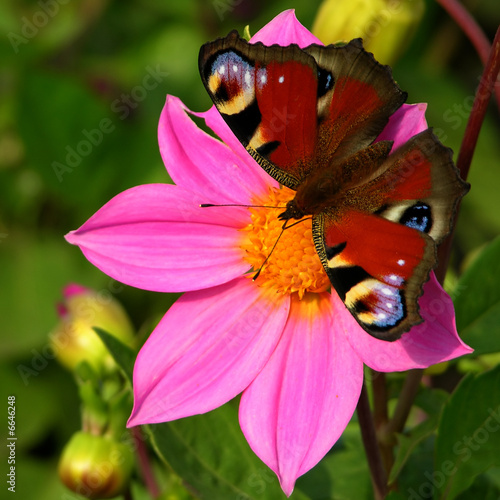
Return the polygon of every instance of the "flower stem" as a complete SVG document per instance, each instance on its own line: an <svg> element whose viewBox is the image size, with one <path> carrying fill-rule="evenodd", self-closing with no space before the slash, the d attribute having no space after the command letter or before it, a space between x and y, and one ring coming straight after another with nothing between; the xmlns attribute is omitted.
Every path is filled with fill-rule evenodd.
<svg viewBox="0 0 500 500"><path fill-rule="evenodd" d="M384 373L371 370L372 376L371 380L373 396L373 416L375 428L377 435L377 439L385 469L386 471L390 471L393 465L394 461L393 449L395 442L392 436L387 435L385 432L388 422L388 408L387 404L388 400L386 378ZM389 436L389 441L385 438Z"/></svg>
<svg viewBox="0 0 500 500"><path fill-rule="evenodd" d="M497 79L500 69L500 26L496 33L491 50L476 93L472 108L466 127L463 139L457 160L457 167L460 171L462 178L466 179L469 171L481 126L485 116L488 104L490 98L494 87L497 87L500 94L500 85L498 85ZM453 232L451 232L438 249L438 256L439 264L436 270L436 276L442 285L450 256Z"/></svg>
<svg viewBox="0 0 500 500"><path fill-rule="evenodd" d="M500 94L500 85L497 84L497 79L500 69L500 25L496 33L495 38L478 87L470 114L457 160L457 165L463 178L466 179L468 174L478 137L486 112L489 100L495 87Z"/></svg>
<svg viewBox="0 0 500 500"><path fill-rule="evenodd" d="M376 432L371 412L365 383L363 382L360 396L357 407L358 419L360 426L363 443L370 471L371 478L374 491L374 498L377 500L383 500L388 493L387 482L387 474L383 464L382 458L377 440Z"/></svg>
<svg viewBox="0 0 500 500"><path fill-rule="evenodd" d="M132 492L131 491L130 487L123 493L124 500L133 500Z"/></svg>
<svg viewBox="0 0 500 500"><path fill-rule="evenodd" d="M414 401L419 389L423 374L423 369L413 369L408 372L403 385L393 416L384 430L385 434L391 436L402 431L406 422Z"/></svg>
<svg viewBox="0 0 500 500"><path fill-rule="evenodd" d="M376 370L371 370L372 376L371 380L373 393L373 404L374 408L373 412L375 428L378 430L386 425L388 420L387 398L387 390L385 373L374 371Z"/></svg>
<svg viewBox="0 0 500 500"><path fill-rule="evenodd" d="M153 499L159 497L160 491L152 470L146 447L139 427L135 427L131 429L131 433L134 440L136 453L138 459L138 463L140 471L147 489Z"/></svg>
<svg viewBox="0 0 500 500"><path fill-rule="evenodd" d="M436 0L448 13L467 36L476 50L483 64L487 66L487 61L491 51L491 46L484 32L464 6L457 0ZM498 107L500 107L500 86L495 90Z"/></svg>

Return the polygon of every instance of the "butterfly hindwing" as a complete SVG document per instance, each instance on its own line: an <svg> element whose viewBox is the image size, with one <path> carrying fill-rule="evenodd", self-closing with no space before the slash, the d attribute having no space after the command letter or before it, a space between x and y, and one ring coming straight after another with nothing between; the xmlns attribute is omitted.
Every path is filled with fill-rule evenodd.
<svg viewBox="0 0 500 500"><path fill-rule="evenodd" d="M441 242L449 232L458 201L468 191L468 185L460 180L451 159L451 151L443 146L429 129L413 138L387 158L373 178L363 185L346 191L344 199L335 209L327 209L313 219L313 231L316 248L332 284L350 311L364 329L376 337L392 341L421 320L418 310L418 299L422 292L422 285L428 278L430 271L436 264L436 243Z"/></svg>
<svg viewBox="0 0 500 500"><path fill-rule="evenodd" d="M411 326L421 321L416 301L420 293L422 282L426 280L429 270L436 263L432 239L426 234L371 214L353 210L345 213L340 219L332 219L328 213L324 213L314 218L313 232L322 236L315 239L316 247L332 284L346 306L363 328L375 337L393 341Z"/></svg>

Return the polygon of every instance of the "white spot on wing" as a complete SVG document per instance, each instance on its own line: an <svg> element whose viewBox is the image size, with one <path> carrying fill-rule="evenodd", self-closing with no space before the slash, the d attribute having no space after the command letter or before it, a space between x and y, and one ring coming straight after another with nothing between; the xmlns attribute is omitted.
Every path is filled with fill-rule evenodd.
<svg viewBox="0 0 500 500"><path fill-rule="evenodd" d="M248 87L252 85L251 84L252 80L250 71L247 70L245 73L244 78L245 83Z"/></svg>
<svg viewBox="0 0 500 500"><path fill-rule="evenodd" d="M232 66L233 72L237 72L238 70L238 66L235 64Z"/></svg>
<svg viewBox="0 0 500 500"><path fill-rule="evenodd" d="M220 65L222 66L219 66L218 70L219 74L223 74L225 73L225 69L224 65Z"/></svg>
<svg viewBox="0 0 500 500"><path fill-rule="evenodd" d="M284 81L284 77L283 75L279 77L279 80L278 78L279 83L283 83Z"/></svg>
<svg viewBox="0 0 500 500"><path fill-rule="evenodd" d="M405 260L403 259L399 259L397 262L399 266L404 266L405 264Z"/></svg>
<svg viewBox="0 0 500 500"><path fill-rule="evenodd" d="M389 280L397 285L401 284L402 283L402 279L401 277L394 274L393 274L389 276L388 279Z"/></svg>

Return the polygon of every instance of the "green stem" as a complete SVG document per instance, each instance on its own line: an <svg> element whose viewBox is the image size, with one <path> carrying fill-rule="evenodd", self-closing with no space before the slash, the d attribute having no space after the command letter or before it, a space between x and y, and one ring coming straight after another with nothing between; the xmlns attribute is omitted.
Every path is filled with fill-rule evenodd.
<svg viewBox="0 0 500 500"><path fill-rule="evenodd" d="M384 429L384 433L388 438L392 438L395 433L399 433L403 430L414 401L419 389L423 374L423 369L415 369L408 372L403 385L393 416Z"/></svg>
<svg viewBox="0 0 500 500"><path fill-rule="evenodd" d="M387 441L385 431L389 420L387 403L388 401L386 378L384 373L371 370L372 376L371 380L373 396L373 418L381 455L384 465L386 471L391 471L394 462L393 447L395 443L392 437Z"/></svg>
<svg viewBox="0 0 500 500"><path fill-rule="evenodd" d="M374 496L376 500L383 500L388 493L387 482L387 474L384 467L380 449L378 445L375 427L371 412L365 383L363 382L362 388L357 407L357 413L364 447L370 471L371 478L374 491Z"/></svg>

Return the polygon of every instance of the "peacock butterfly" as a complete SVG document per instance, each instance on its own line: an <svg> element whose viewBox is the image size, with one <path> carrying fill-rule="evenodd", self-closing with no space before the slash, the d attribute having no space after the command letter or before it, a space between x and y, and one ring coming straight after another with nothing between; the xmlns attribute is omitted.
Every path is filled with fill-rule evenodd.
<svg viewBox="0 0 500 500"><path fill-rule="evenodd" d="M294 199L289 201L279 218L284 221L312 216L313 239L318 254L332 285L361 327L376 338L392 341L422 321L418 306L418 299L431 270L437 264L436 247L450 231L457 204L470 186L461 180L452 160L452 151L442 145L430 129L422 132L391 153L392 141L376 141L392 114L402 106L407 96L394 81L389 67L379 64L357 38L344 46L266 46L261 43L249 44L233 30L227 37L202 45L199 57L199 68L203 82L218 110L235 135L261 167L280 183L296 191Z"/></svg>

